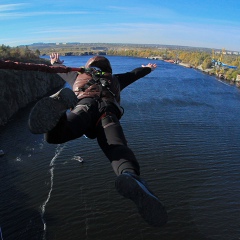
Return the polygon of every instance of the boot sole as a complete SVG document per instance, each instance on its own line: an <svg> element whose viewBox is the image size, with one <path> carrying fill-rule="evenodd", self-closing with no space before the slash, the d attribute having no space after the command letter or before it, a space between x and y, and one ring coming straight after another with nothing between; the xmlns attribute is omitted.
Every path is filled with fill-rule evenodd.
<svg viewBox="0 0 240 240"><path fill-rule="evenodd" d="M133 178L133 177L126 174L122 174L116 179L116 183L115 181L117 191L123 196L133 201L136 205L138 209L139 213L148 224L155 227L160 227L166 224L168 219L167 213L164 207L156 196L155 196L140 182Z"/></svg>
<svg viewBox="0 0 240 240"><path fill-rule="evenodd" d="M50 98L54 98L61 99L60 101L64 104L66 105L66 109L72 108L76 105L78 100L75 94L71 89L67 88L64 88L62 89L58 92L50 97Z"/></svg>
<svg viewBox="0 0 240 240"><path fill-rule="evenodd" d="M74 93L69 89L64 88L54 95L50 97L46 97L37 102L30 114L28 123L30 131L35 134L38 134L45 133L53 129L57 124L60 119L66 111L67 109L72 108L73 108L76 103L77 103L77 99Z"/></svg>

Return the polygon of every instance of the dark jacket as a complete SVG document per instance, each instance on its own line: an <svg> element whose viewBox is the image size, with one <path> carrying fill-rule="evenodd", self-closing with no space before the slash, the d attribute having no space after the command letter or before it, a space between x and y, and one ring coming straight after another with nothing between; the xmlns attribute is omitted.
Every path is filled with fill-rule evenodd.
<svg viewBox="0 0 240 240"><path fill-rule="evenodd" d="M68 82L79 99L90 97L101 97L111 101L114 100L120 104L120 92L126 87L137 80L145 76L151 72L151 68L147 67L140 67L135 69L130 72L123 73L119 74L112 74L112 69L110 63L108 59L102 56L96 56L89 59L85 66L87 68L91 67L95 67L99 68L104 72L105 72L103 77L109 81L109 92L107 89L103 89L97 84L90 85L88 89L81 90L85 85L92 77L87 73L78 74L77 72L63 73L58 73L66 82Z"/></svg>

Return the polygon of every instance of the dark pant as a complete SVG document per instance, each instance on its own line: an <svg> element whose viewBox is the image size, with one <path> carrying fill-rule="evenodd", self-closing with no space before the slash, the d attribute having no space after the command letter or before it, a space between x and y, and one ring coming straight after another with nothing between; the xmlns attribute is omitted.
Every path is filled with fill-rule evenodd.
<svg viewBox="0 0 240 240"><path fill-rule="evenodd" d="M65 114L60 120L55 128L44 135L47 142L57 144L66 142L81 137L83 134L90 138L97 138L98 143L102 150L110 161L115 172L118 176L125 171L133 172L139 175L140 173L139 165L134 154L128 146L121 126L118 118L119 114L117 107L110 103L90 98L86 98L79 101L78 105L70 112Z"/></svg>

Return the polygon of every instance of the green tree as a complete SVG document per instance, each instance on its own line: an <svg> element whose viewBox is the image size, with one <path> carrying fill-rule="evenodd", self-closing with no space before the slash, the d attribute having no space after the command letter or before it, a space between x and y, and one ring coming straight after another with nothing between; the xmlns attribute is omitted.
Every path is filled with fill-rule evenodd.
<svg viewBox="0 0 240 240"><path fill-rule="evenodd" d="M40 52L38 48L35 52L35 55L39 57L41 53Z"/></svg>
<svg viewBox="0 0 240 240"><path fill-rule="evenodd" d="M208 69L212 67L212 61L211 57L208 57L204 59L202 65L203 70Z"/></svg>

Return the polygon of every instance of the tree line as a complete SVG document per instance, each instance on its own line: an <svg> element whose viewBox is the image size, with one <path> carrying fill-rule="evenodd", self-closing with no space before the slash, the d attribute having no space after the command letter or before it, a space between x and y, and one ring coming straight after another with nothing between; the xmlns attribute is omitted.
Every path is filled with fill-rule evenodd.
<svg viewBox="0 0 240 240"><path fill-rule="evenodd" d="M13 47L7 46L2 44L0 47L0 59L3 60L8 60L20 62L40 63L47 63L45 60L40 57L41 54L39 50L34 50L36 51L30 50L28 46L22 47Z"/></svg>
<svg viewBox="0 0 240 240"><path fill-rule="evenodd" d="M237 67L237 69L232 69L221 66L213 66L213 57L210 52L205 52L201 50L181 50L162 48L163 49L149 48L139 48L135 47L126 49L122 47L115 47L107 50L107 55L129 56L146 58L151 57L157 57L168 60L175 60L173 61L189 64L193 67L197 67L201 66L203 70L208 69L214 74L221 74L225 76L228 80L235 79L238 74L240 74L240 56L236 55L227 55L221 56L223 57L222 62L228 65ZM0 45L0 59L5 60L11 60L16 61L27 62L42 63L49 64L49 61L41 58L41 52L37 49L31 49L27 46L23 47L11 47L4 45ZM70 49L59 49L58 50L62 55ZM221 58L220 53L219 55L214 56L216 61ZM74 52L73 48L70 50ZM76 51L80 51L77 48Z"/></svg>

